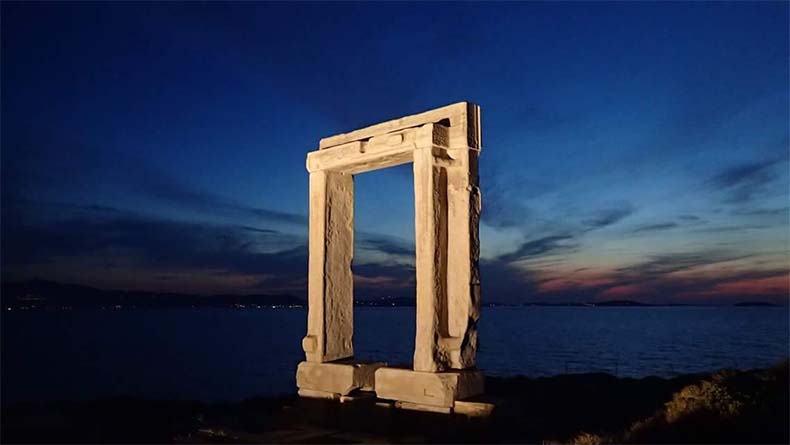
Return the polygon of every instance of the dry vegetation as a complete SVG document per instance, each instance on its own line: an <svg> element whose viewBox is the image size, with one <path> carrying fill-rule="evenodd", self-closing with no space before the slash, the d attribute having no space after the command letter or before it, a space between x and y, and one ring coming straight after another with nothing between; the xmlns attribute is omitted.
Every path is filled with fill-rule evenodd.
<svg viewBox="0 0 790 445"><path fill-rule="evenodd" d="M788 362L788 360L776 366L765 370L753 371L722 370L696 384L686 386L679 391L653 415L635 422L624 432L607 435L584 433L578 435L570 442L582 445L605 443L679 443L683 442L706 443L788 443Z"/></svg>

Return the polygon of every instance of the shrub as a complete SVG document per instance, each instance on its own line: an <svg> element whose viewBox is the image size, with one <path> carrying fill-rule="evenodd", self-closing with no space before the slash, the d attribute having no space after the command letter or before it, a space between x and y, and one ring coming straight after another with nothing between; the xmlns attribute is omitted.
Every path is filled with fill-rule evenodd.
<svg viewBox="0 0 790 445"><path fill-rule="evenodd" d="M767 370L755 371L740 371L726 370L715 373L708 379L681 389L656 414L632 425L623 435L620 441L627 442L728 442L786 442L788 432L788 360Z"/></svg>

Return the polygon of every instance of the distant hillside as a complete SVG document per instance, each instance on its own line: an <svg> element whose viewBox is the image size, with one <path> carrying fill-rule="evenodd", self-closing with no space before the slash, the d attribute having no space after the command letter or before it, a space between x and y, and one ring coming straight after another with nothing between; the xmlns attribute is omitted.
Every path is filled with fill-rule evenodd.
<svg viewBox="0 0 790 445"><path fill-rule="evenodd" d="M636 301L628 300L606 300L608 301L603 301L592 303L596 306L611 307L629 307L633 306L634 307L653 306L652 304L648 304Z"/></svg>
<svg viewBox="0 0 790 445"><path fill-rule="evenodd" d="M648 307L656 305L630 300L604 300L606 301L588 302L530 302L521 304L521 306L536 306L559 307L565 307L569 306L574 307Z"/></svg>
<svg viewBox="0 0 790 445"><path fill-rule="evenodd" d="M742 307L781 307L781 305L773 303L767 302L756 301L754 302L740 302L735 304L735 306Z"/></svg>
<svg viewBox="0 0 790 445"><path fill-rule="evenodd" d="M145 291L106 290L81 285L60 283L46 280L33 280L22 282L2 282L0 299L3 309L62 309L96 308L115 309L148 308L178 308L201 307L236 308L307 307L306 300L294 296L278 294L253 294L249 295L223 294L204 296L189 294ZM483 307L519 307L528 306L551 307L633 307L688 306L684 304L651 304L628 300L608 300L593 302L529 302L521 303L483 302ZM378 298L355 299L355 307L415 307L415 297L384 297ZM734 306L740 307L783 307L773 303L757 301L753 302L738 302Z"/></svg>
<svg viewBox="0 0 790 445"><path fill-rule="evenodd" d="M107 308L121 309L130 308L173 308L196 307L300 307L305 306L305 300L289 295L270 295L264 294L242 295L222 295L202 296L187 294L141 291L105 290L80 285L59 283L45 280L34 280L22 282L2 282L2 304L5 309L48 309Z"/></svg>

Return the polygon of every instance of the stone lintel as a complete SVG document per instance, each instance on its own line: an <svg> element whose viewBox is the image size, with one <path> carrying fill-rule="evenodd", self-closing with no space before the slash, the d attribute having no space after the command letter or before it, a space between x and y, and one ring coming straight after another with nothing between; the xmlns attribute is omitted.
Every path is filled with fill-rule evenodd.
<svg viewBox="0 0 790 445"><path fill-rule="evenodd" d="M296 379L301 394L301 390L309 390L345 396L355 390L373 391L375 387L375 371L385 365L384 363L318 363L305 361L298 364Z"/></svg>
<svg viewBox="0 0 790 445"><path fill-rule="evenodd" d="M306 160L306 168L310 173L324 170L355 174L381 169L413 162L414 158L414 150L425 147L430 147L437 157L450 160L459 156L456 152L460 149L476 149L467 146L450 149L451 130L440 124L426 124L418 128L412 128L373 137L365 141L355 141L321 150L308 153Z"/></svg>
<svg viewBox="0 0 790 445"><path fill-rule="evenodd" d="M442 372L435 373L414 371L406 369L388 368L379 368L376 372L376 393L379 398L435 407L452 408L457 400L472 397L483 393L484 387L484 377L481 371L475 370L465 370Z"/></svg>
<svg viewBox="0 0 790 445"><path fill-rule="evenodd" d="M319 149L323 150L355 141L367 140L375 136L395 132L401 130L420 126L424 124L444 122L449 123L448 127L453 127L464 130L466 134L458 134L458 138L452 137L453 142L450 147L465 146L476 148L481 148L479 126L480 117L479 106L468 102L460 102L425 112L388 121L353 131L320 139Z"/></svg>

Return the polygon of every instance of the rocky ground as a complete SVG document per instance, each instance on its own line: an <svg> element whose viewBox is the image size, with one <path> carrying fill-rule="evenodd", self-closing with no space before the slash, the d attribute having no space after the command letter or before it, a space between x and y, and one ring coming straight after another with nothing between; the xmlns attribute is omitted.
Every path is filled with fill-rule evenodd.
<svg viewBox="0 0 790 445"><path fill-rule="evenodd" d="M486 399L497 406L489 417L481 418L408 411L379 406L371 399L342 403L305 399L292 396L277 398L254 398L238 403L226 404L117 398L92 401L3 405L1 441L6 443L387 443L788 443L788 405L788 362L767 369L746 371L720 371L714 374L688 375L667 379L653 377L641 379L619 378L606 374L579 374L540 378L488 378Z"/></svg>

